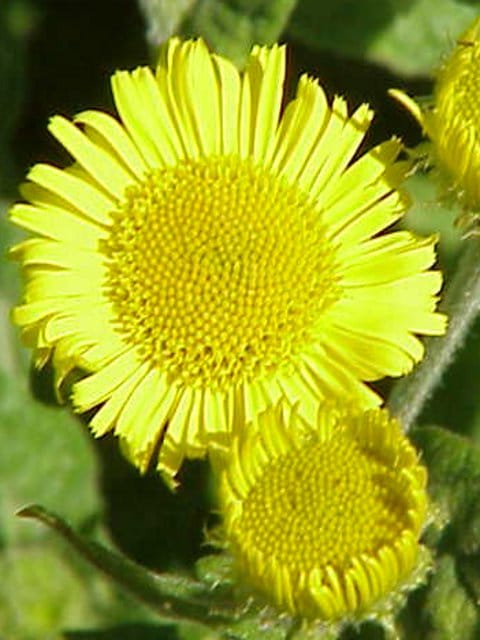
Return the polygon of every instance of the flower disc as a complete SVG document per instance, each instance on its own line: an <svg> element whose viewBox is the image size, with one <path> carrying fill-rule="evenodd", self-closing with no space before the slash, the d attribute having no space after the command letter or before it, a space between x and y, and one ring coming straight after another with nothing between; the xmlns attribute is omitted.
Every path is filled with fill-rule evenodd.
<svg viewBox="0 0 480 640"><path fill-rule="evenodd" d="M169 381L200 389L206 386L221 391L276 371L291 362L311 336L317 319L338 295L334 281L333 246L326 236L318 211L301 192L255 165L252 161L229 157L214 157L206 159L185 161L174 167L159 169L128 189L121 209L115 213L115 223L104 245L104 252L108 256L107 295L114 303L119 328L145 360L166 371Z"/></svg>

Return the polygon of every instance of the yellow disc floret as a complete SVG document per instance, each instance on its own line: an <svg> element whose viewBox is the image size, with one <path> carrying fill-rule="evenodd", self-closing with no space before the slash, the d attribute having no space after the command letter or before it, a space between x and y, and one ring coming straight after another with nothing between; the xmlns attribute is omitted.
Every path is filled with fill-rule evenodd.
<svg viewBox="0 0 480 640"><path fill-rule="evenodd" d="M171 381L198 387L208 385L220 390L271 372L288 363L306 341L312 340L309 334L315 320L336 297L333 264L333 244L327 240L319 213L304 194L248 160L231 157L214 157L209 159L183 161L176 166L153 171L141 182L129 188L104 248L108 256L107 287L109 297L114 300L118 325L150 363L166 371Z"/></svg>
<svg viewBox="0 0 480 640"><path fill-rule="evenodd" d="M268 414L243 437L235 442L232 455L222 476L221 498L225 535L240 573L279 608L310 619L332 620L363 612L398 586L413 571L419 548L418 540L426 517L427 501L425 489L426 471L419 463L415 451L401 431L399 425L380 410L364 413L351 409L341 410L330 408L321 410L318 425L303 429L293 414L288 427L279 410Z"/></svg>

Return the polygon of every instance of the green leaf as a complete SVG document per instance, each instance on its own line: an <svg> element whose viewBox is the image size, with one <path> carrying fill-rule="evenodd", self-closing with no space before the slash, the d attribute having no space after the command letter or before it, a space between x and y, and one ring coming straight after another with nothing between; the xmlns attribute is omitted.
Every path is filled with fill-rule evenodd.
<svg viewBox="0 0 480 640"><path fill-rule="evenodd" d="M288 619L280 619L278 616L274 619L269 619L265 616L261 616L256 610L253 614L244 613L241 618L236 624L230 625L226 631L226 637L241 640L285 640L289 638L296 640L297 636L295 629L291 629L291 621ZM326 636L323 634L316 634L317 640L334 640L333 636Z"/></svg>
<svg viewBox="0 0 480 640"><path fill-rule="evenodd" d="M3 444L0 450L0 514L4 538L17 543L39 538L38 530L34 533L14 520L13 513L27 502L40 500L54 508L62 510L74 523L81 524L95 519L102 508L96 485L96 466L90 439L80 423L70 416L66 410L45 406L33 399L27 389L26 380L10 378L0 372L0 440Z"/></svg>
<svg viewBox="0 0 480 640"><path fill-rule="evenodd" d="M475 556L463 556L459 558L457 563L458 569L458 575L473 601L478 605L480 602L480 554L476 554Z"/></svg>
<svg viewBox="0 0 480 640"><path fill-rule="evenodd" d="M438 248L441 265L453 263L459 251L462 241L462 232L455 224L455 220L460 214L460 208L449 203L443 203L439 201L440 187L430 173L418 172L407 179L405 186L412 199L412 204L402 221L402 226L424 236L434 234L439 235Z"/></svg>
<svg viewBox="0 0 480 640"><path fill-rule="evenodd" d="M448 516L449 522L446 530L455 550L467 554L473 554L480 551L480 511L477 507L480 503L480 448L469 439L438 427L423 427L412 430L410 434L416 445L421 448L423 458L429 470L429 491L433 500Z"/></svg>
<svg viewBox="0 0 480 640"><path fill-rule="evenodd" d="M62 509L75 523L85 523L96 519L101 507L95 480L95 460L86 435L81 432L81 426L64 411L44 406L32 399L25 388L0 374L0 439L3 445L0 451L0 526L3 540L17 544L40 538L38 530L28 530L13 519L14 512L30 500L41 500L55 508Z"/></svg>
<svg viewBox="0 0 480 640"><path fill-rule="evenodd" d="M425 640L478 640L480 627L477 607L458 578L455 559L448 554L437 559L437 568L428 591L422 615L428 622L429 631L425 634Z"/></svg>
<svg viewBox="0 0 480 640"><path fill-rule="evenodd" d="M0 360L0 370L12 377L25 374L28 366L28 359L18 340L18 331L12 324L9 317L11 308L17 300L20 280L18 267L6 259L8 249L22 238L23 234L7 221L8 202L0 199L0 352L2 356Z"/></svg>
<svg viewBox="0 0 480 640"><path fill-rule="evenodd" d="M110 623L121 613L122 620L128 620L134 612L139 620L138 610L123 598L120 606L118 594L108 585L82 571L76 558L70 554L63 554L49 542L44 530L38 526L29 526L15 518L15 512L27 502L34 500L43 500L48 504L67 513L70 520L83 529L91 529L97 524L102 505L96 484L97 466L90 438L81 425L64 410L45 406L34 400L28 392L26 379L20 376L14 377L0 373L0 439L3 445L0 451L0 576L0 637L18 640L35 640L39 638L58 638L62 627L83 626L87 620L90 625Z"/></svg>
<svg viewBox="0 0 480 640"><path fill-rule="evenodd" d="M10 305L17 299L20 279L18 266L7 259L7 252L9 248L24 238L24 233L8 221L8 210L11 204L8 200L0 200L0 295L3 299L5 305Z"/></svg>
<svg viewBox="0 0 480 640"><path fill-rule="evenodd" d="M254 44L272 44L277 41L286 26L291 13L296 4L297 0L198 0L193 9L181 26L180 30L184 36L202 36L215 51L231 59L240 66L244 63L249 52Z"/></svg>
<svg viewBox="0 0 480 640"><path fill-rule="evenodd" d="M202 582L209 583L214 587L217 585L229 585L232 581L233 571L232 559L225 554L212 554L200 558L196 563L196 574Z"/></svg>
<svg viewBox="0 0 480 640"><path fill-rule="evenodd" d="M44 536L43 540L25 545L11 545L0 554L0 638L13 640L64 639L62 629L84 629L112 625L121 621L125 624L143 621L150 621L146 611L117 590L95 573L86 571L74 554L68 553L53 541Z"/></svg>
<svg viewBox="0 0 480 640"><path fill-rule="evenodd" d="M197 0L138 0L138 4L144 15L147 26L147 40L151 46L157 47L174 33L187 12L194 5Z"/></svg>
<svg viewBox="0 0 480 640"><path fill-rule="evenodd" d="M0 582L0 637L18 640L34 640L38 638L54 638L53 633L60 630L63 625L81 625L83 621L88 619L91 624L100 623L100 618L96 616L86 590L82 593L79 577L56 550L44 544L37 544L26 547L11 547L0 556L0 571L2 578ZM105 593L96 585L97 602L105 599Z"/></svg>
<svg viewBox="0 0 480 640"><path fill-rule="evenodd" d="M467 4L454 0L367 0L360 2L356 0L301 0L294 13L288 30L290 35L313 49L330 51L342 56L365 59L388 67L399 74L408 75L429 74L440 65L443 57L450 49L454 40L477 16L480 6L478 1Z"/></svg>

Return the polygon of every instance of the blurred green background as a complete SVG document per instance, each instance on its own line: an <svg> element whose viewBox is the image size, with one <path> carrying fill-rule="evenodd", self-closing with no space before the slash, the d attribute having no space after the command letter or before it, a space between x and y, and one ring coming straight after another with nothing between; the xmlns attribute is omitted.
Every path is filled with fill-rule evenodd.
<svg viewBox="0 0 480 640"><path fill-rule="evenodd" d="M72 640L201 637L200 629L160 627L150 613L100 577L42 526L15 518L15 511L27 503L40 503L60 513L80 531L110 542L130 557L152 569L189 571L202 552L203 527L212 520L208 472L204 463L187 464L182 472L180 491L173 496L156 475L142 477L124 461L111 437L94 442L83 423L55 404L48 370L34 374L7 314L19 296L18 270L5 259L5 251L20 235L5 222L8 205L18 197L17 186L33 162L65 163L69 159L45 131L48 118L55 113L71 116L85 108L113 110L108 77L118 68L130 69L154 61L157 44L173 32L204 36L212 47L241 63L253 42L288 42L289 80L292 88L299 73L306 71L320 78L329 95L344 94L352 108L367 100L378 113L365 144L369 145L398 134L411 146L419 142L421 133L406 113L386 95L389 87L403 88L415 95L429 95L433 72L453 46L456 37L480 11L480 2L445 0L227 0L0 0L0 197L2 254L0 271L0 639L11 640L66 638ZM464 348L422 416L423 422L440 424L480 440L480 408L479 325L475 326ZM452 227L455 213L436 203L434 185L426 176L418 175L408 183L415 202L404 223L422 233L441 232L440 263L447 273L455 266L460 234Z"/></svg>

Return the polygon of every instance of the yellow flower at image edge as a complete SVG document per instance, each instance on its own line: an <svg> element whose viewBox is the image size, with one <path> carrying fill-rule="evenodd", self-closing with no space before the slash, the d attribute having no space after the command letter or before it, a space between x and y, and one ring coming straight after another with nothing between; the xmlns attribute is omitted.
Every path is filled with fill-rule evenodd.
<svg viewBox="0 0 480 640"><path fill-rule="evenodd" d="M349 117L344 99L336 97L331 108L316 80L302 76L295 97L281 114L285 68L284 47L254 48L242 75L229 61L208 52L204 42L171 40L165 46L156 73L145 67L112 76L113 95L120 120L99 111L81 112L73 123L60 116L52 118L49 129L76 161L64 170L43 163L32 167L22 193L27 202L14 205L10 219L35 235L11 251L25 269L24 302L14 310L14 321L21 326L25 343L35 349L39 367L52 355L59 385L73 367L86 373L72 388L73 406L78 413L97 408L89 424L97 437L113 429L133 462L144 471L159 450L158 468L172 480L184 458L200 456L282 398L293 404L299 400L306 420L315 414L319 397L347 394L369 407L381 400L363 381L405 374L423 356L423 346L414 334L442 334L446 318L434 312L442 275L428 269L435 261L434 238L420 239L405 231L376 236L403 215L408 202L397 189L408 166L394 162L402 146L397 140L389 140L352 162L373 116L365 104Z"/></svg>
<svg viewBox="0 0 480 640"><path fill-rule="evenodd" d="M220 486L221 540L231 554L239 577L281 611L310 620L345 621L387 617L401 604L404 594L424 579L429 568L428 554L418 542L427 517L426 470L419 462L416 452L402 432L400 425L383 410L375 409L364 412L353 406L341 407L328 405L320 408L316 423L306 426L293 411L278 407L262 414L256 422L233 439L230 457L220 467Z"/></svg>
<svg viewBox="0 0 480 640"><path fill-rule="evenodd" d="M390 92L415 116L432 143L431 153L433 162L446 172L462 204L474 211L480 209L480 30L480 18L477 18L458 40L453 51L440 68L436 78L432 105L423 108L403 92L395 90Z"/></svg>

